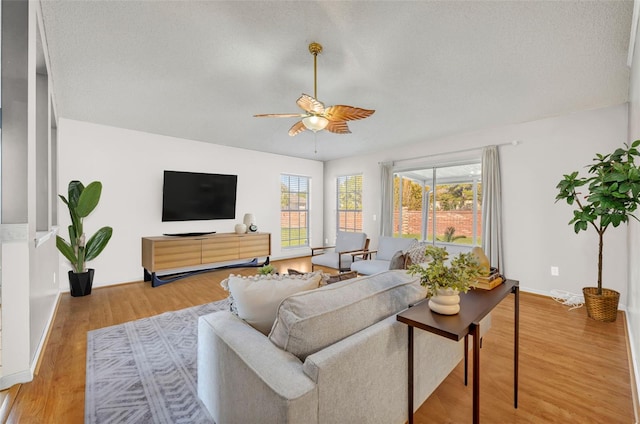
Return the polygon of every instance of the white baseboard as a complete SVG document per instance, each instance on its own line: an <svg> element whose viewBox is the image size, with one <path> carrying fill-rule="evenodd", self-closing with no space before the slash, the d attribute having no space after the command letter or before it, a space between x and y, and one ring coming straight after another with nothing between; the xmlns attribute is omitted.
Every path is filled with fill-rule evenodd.
<svg viewBox="0 0 640 424"><path fill-rule="evenodd" d="M629 363L631 374L631 383L632 397L634 409L635 421L637 424L639 421L639 415L638 406L640 401L639 397L640 389L640 376L638 372L638 357L635 347L635 341L628 314L625 314L625 319L627 334L629 359Z"/></svg>
<svg viewBox="0 0 640 424"><path fill-rule="evenodd" d="M30 366L30 372L32 376L38 373L36 371L41 358L42 360L41 356L45 349L48 341L48 337L52 328L53 322L55 318L59 304L61 293L62 292L58 292L55 299L54 306L51 311L37 347Z"/></svg>
<svg viewBox="0 0 640 424"><path fill-rule="evenodd" d="M520 286L520 291L522 292L526 292L544 296L549 297L554 297L552 293L549 291L534 289L527 287ZM626 305L619 303L618 308L618 310L624 311L626 312L627 310ZM578 296L583 297L582 293L574 293Z"/></svg>
<svg viewBox="0 0 640 424"><path fill-rule="evenodd" d="M22 371L9 375L4 375L0 377L0 390L4 390L9 388L16 384L25 383L32 381L33 377L32 372L28 371Z"/></svg>

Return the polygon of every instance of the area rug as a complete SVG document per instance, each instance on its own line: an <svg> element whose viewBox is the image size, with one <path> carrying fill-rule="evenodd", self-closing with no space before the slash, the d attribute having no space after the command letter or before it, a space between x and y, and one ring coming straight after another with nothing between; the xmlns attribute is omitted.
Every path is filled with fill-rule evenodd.
<svg viewBox="0 0 640 424"><path fill-rule="evenodd" d="M229 300L220 301L163 314L88 332L87 342L86 386L85 395L85 423L214 423L197 395L197 322L199 316L229 308Z"/></svg>

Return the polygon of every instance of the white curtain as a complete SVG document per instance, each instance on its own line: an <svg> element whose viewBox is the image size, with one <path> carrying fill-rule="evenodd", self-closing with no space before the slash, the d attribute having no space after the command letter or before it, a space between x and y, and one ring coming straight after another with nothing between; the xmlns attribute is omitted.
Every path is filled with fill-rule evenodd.
<svg viewBox="0 0 640 424"><path fill-rule="evenodd" d="M392 162L385 162L380 164L381 176L381 202L380 225L380 236L393 236L393 166Z"/></svg>
<svg viewBox="0 0 640 424"><path fill-rule="evenodd" d="M482 240L482 247L489 260L492 267L497 267L502 274L505 274L503 257L502 234L502 216L501 183L499 157L498 147L496 145L484 147L482 157Z"/></svg>

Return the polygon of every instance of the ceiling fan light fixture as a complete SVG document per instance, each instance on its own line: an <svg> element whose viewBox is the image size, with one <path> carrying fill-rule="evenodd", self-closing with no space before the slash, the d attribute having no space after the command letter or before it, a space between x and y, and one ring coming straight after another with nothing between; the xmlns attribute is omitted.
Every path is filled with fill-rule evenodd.
<svg viewBox="0 0 640 424"><path fill-rule="evenodd" d="M313 115L303 118L302 121L303 125L308 129L315 132L322 130L328 125L329 121L327 118L320 116Z"/></svg>
<svg viewBox="0 0 640 424"><path fill-rule="evenodd" d="M302 93L296 103L305 113L263 114L254 115L254 117L271 117L286 118L297 117L301 118L288 131L289 136L294 136L308 129L316 133L325 129L330 132L337 134L351 134L346 121L364 119L371 115L376 111L345 105L336 105L325 107L324 103L317 99L317 55L322 52L322 46L318 43L313 42L309 46L309 52L313 55L314 61L314 96Z"/></svg>

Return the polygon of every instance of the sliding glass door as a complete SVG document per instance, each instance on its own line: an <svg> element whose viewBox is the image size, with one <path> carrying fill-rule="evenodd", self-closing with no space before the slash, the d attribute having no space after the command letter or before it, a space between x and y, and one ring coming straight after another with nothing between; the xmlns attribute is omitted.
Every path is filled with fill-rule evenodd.
<svg viewBox="0 0 640 424"><path fill-rule="evenodd" d="M394 173L394 216L393 227L395 236L409 237L443 246L457 247L462 251L481 244L482 231L481 206L481 162L474 162L458 165L414 169Z"/></svg>

